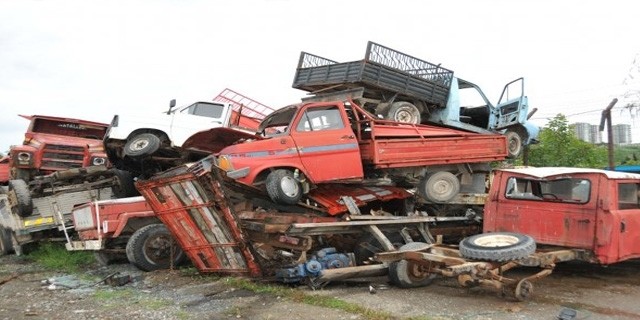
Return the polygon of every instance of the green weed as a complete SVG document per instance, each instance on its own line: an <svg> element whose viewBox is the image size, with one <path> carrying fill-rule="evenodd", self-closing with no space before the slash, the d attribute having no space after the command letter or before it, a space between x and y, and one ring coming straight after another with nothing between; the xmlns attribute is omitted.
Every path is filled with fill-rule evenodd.
<svg viewBox="0 0 640 320"><path fill-rule="evenodd" d="M247 290L258 293L264 293L283 297L299 303L345 311L345 312L362 315L364 319L375 320L384 320L395 319L392 315L387 312L369 309L357 304L344 301L333 297L314 295L295 289L276 285L255 283L247 279L234 277L222 278L226 284L233 287Z"/></svg>
<svg viewBox="0 0 640 320"><path fill-rule="evenodd" d="M82 269L82 268L92 264L95 262L93 255L89 252L83 251L67 251L62 243L41 243L36 249L28 254L28 257L44 267L48 269L70 273L75 273Z"/></svg>

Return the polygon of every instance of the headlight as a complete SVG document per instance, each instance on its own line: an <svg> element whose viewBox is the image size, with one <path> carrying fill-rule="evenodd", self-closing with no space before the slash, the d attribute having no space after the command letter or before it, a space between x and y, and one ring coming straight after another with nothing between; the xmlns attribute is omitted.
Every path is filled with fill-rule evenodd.
<svg viewBox="0 0 640 320"><path fill-rule="evenodd" d="M31 158L31 154L27 152L19 152L17 156L17 159L22 162L28 162Z"/></svg>
<svg viewBox="0 0 640 320"><path fill-rule="evenodd" d="M229 171L233 170L233 166L229 157L225 155L220 155L217 160L217 166L221 169L225 171Z"/></svg>
<svg viewBox="0 0 640 320"><path fill-rule="evenodd" d="M106 163L106 159L102 157L94 157L92 160L92 165L98 166L100 165L104 165Z"/></svg>

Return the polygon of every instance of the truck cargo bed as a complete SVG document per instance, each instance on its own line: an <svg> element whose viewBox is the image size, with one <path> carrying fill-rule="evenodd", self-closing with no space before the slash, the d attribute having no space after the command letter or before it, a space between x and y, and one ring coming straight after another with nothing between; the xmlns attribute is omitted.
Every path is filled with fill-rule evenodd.
<svg viewBox="0 0 640 320"><path fill-rule="evenodd" d="M323 93L339 91L351 88L364 87L366 97L385 100L390 98L389 92L394 92L440 107L445 107L453 75L453 71L380 45L372 42L368 42L367 51L363 60L341 63L307 53L302 51L292 87L315 93Z"/></svg>

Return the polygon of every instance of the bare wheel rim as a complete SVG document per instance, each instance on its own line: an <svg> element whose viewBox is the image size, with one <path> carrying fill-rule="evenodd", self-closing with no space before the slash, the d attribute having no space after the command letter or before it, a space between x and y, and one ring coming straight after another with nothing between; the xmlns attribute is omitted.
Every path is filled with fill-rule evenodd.
<svg viewBox="0 0 640 320"><path fill-rule="evenodd" d="M476 238L473 242L473 244L482 247L505 247L513 245L519 242L519 240L517 237L509 235L488 235L488 236Z"/></svg>
<svg viewBox="0 0 640 320"><path fill-rule="evenodd" d="M434 194L440 195L440 196L449 194L453 191L454 187L452 185L449 181L443 179L436 181L433 185L433 189Z"/></svg>
<svg viewBox="0 0 640 320"><path fill-rule="evenodd" d="M145 243L143 252L147 261L154 264L160 264L165 263L171 259L171 252L172 240L168 236L164 236L160 236L152 237Z"/></svg>
<svg viewBox="0 0 640 320"><path fill-rule="evenodd" d="M416 121L416 116L412 109L408 107L403 107L398 110L395 115L394 120L405 123L415 123Z"/></svg>
<svg viewBox="0 0 640 320"><path fill-rule="evenodd" d="M129 149L131 151L137 151L144 150L150 143L148 139L136 139L130 144Z"/></svg>
<svg viewBox="0 0 640 320"><path fill-rule="evenodd" d="M283 193L289 197L293 198L297 196L300 191L299 186L296 180L292 177L291 177L286 176L281 179L280 184L281 189Z"/></svg>
<svg viewBox="0 0 640 320"><path fill-rule="evenodd" d="M432 274L427 271L428 268L424 266L417 263L411 261L407 261L407 273L410 278L414 281L419 281L429 277Z"/></svg>

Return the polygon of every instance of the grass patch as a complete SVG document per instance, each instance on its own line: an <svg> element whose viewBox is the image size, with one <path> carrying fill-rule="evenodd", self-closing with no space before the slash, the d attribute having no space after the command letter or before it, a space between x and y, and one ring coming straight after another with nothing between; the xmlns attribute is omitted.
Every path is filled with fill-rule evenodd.
<svg viewBox="0 0 640 320"><path fill-rule="evenodd" d="M280 296L291 300L295 302L316 306L340 310L350 313L362 315L365 319L374 320L383 320L396 319L391 314L387 312L369 309L360 305L342 300L332 297L308 294L302 291L277 285L263 284L256 283L244 278L227 277L223 279L227 285L234 287L243 289L258 293L263 293Z"/></svg>
<svg viewBox="0 0 640 320"><path fill-rule="evenodd" d="M49 243L45 242L40 244L36 249L28 254L28 257L44 267L48 269L70 273L76 273L81 269L90 265L95 262L93 255L89 252L85 251L67 251L63 243Z"/></svg>
<svg viewBox="0 0 640 320"><path fill-rule="evenodd" d="M155 310L170 306L172 302L162 299L149 297L142 295L134 290L129 288L124 289L108 290L101 290L97 291L92 295L95 300L101 301L103 306L108 308L111 307L120 307L123 301L127 301L128 304L134 304L139 306L144 309L151 310Z"/></svg>

